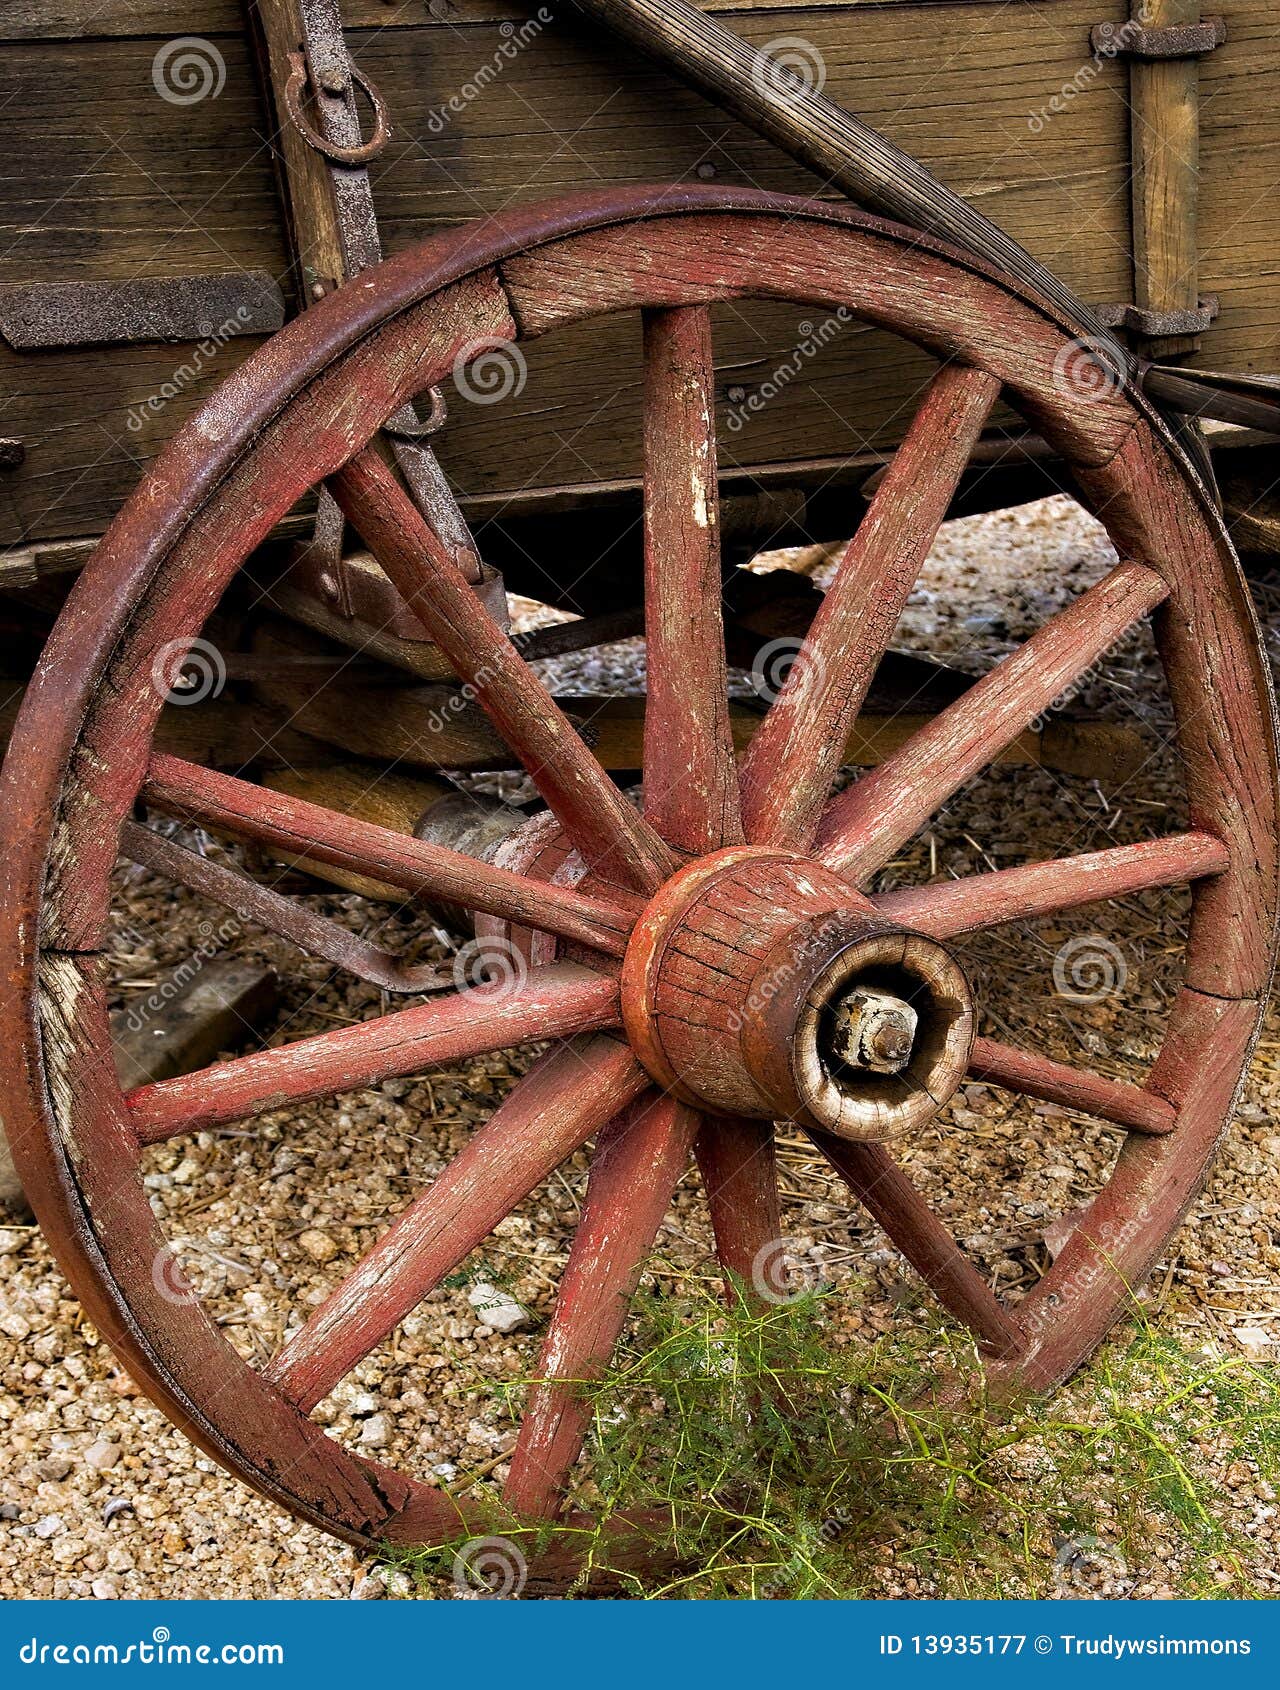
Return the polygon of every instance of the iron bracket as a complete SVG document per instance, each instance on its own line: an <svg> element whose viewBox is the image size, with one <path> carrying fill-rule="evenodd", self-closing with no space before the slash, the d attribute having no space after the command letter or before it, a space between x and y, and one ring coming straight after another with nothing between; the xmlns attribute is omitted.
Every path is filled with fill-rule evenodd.
<svg viewBox="0 0 1280 1690"><path fill-rule="evenodd" d="M1196 24L1175 25L1159 28L1145 28L1132 23L1103 22L1095 26L1090 35L1091 46L1099 57L1156 61L1204 57L1224 44L1227 38L1226 19L1215 17Z"/></svg>
<svg viewBox="0 0 1280 1690"><path fill-rule="evenodd" d="M1220 302L1216 294L1203 296L1197 309L1162 312L1145 309L1133 304L1106 304L1095 306L1094 310L1099 323L1110 329L1122 329L1148 339L1158 339L1198 335L1206 331L1219 315Z"/></svg>

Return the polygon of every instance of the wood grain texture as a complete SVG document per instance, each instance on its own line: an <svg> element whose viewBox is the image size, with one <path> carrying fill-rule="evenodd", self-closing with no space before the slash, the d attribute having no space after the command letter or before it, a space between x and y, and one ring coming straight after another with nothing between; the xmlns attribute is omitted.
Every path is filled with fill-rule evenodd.
<svg viewBox="0 0 1280 1690"><path fill-rule="evenodd" d="M1131 122L1134 299L1139 306L1159 313L1195 310L1200 305L1198 204L1200 188L1200 61L1191 56L1157 61L1132 60L1129 65ZM1203 0L1132 0L1131 16L1144 28L1153 30L1201 22ZM1196 346L1196 337L1163 337L1143 349L1156 360L1185 353Z"/></svg>
<svg viewBox="0 0 1280 1690"><path fill-rule="evenodd" d="M1180 884L1223 872L1229 864L1229 850L1220 840L1204 833L1187 833L1064 858L968 876L923 887L904 888L874 895L871 901L883 915L941 940L1015 921L1032 921L1057 912L1158 887Z"/></svg>
<svg viewBox="0 0 1280 1690"><path fill-rule="evenodd" d="M737 772L730 724L723 616L715 428L714 366L709 312L703 307L644 313L644 508L646 691L643 758L645 814L668 842L687 851L713 850L742 839Z"/></svg>
<svg viewBox="0 0 1280 1690"><path fill-rule="evenodd" d="M676 1100L649 1093L601 1131L593 1156L586 1195L546 1338L541 1350L503 1495L504 1504L520 1515L543 1517L554 1515L570 1469L578 1457L593 1410L586 1389L602 1375L622 1330L640 1274L690 1155L699 1116Z"/></svg>
<svg viewBox="0 0 1280 1690"><path fill-rule="evenodd" d="M1007 657L918 733L904 749L835 798L828 807L819 832L819 855L828 866L856 881L877 868L973 775L1101 656L1124 632L1164 598L1169 590L1159 574L1139 563L1122 563Z"/></svg>
<svg viewBox="0 0 1280 1690"><path fill-rule="evenodd" d="M376 1245L281 1350L268 1371L273 1384L294 1404L310 1409L367 1354L551 1171L647 1087L648 1080L624 1044L604 1036L575 1040L550 1052L526 1077L424 1193L396 1218Z"/></svg>
<svg viewBox="0 0 1280 1690"><path fill-rule="evenodd" d="M934 378L853 539L849 542L787 678L754 739L742 767L742 803L747 834L753 842L800 850L809 847L841 762L850 731L1002 384L986 372L948 364Z"/></svg>
<svg viewBox="0 0 1280 1690"><path fill-rule="evenodd" d="M783 1242L777 1171L774 1123L746 1117L706 1116L695 1142L695 1155L711 1215L716 1253L726 1278L725 1295L731 1307L760 1303L759 1277Z"/></svg>
<svg viewBox="0 0 1280 1690"><path fill-rule="evenodd" d="M478 986L425 1004L134 1089L125 1100L139 1142L150 1143L312 1099L358 1089L531 1040L557 1039L618 1024L617 983L568 962L533 971L522 985Z"/></svg>
<svg viewBox="0 0 1280 1690"><path fill-rule="evenodd" d="M1161 1135L1172 1131L1178 1122L1174 1108L1163 1098L1145 1089L1053 1061L1038 1053L1022 1051L988 1038L975 1039L969 1068L973 1078L1027 1096L1092 1115L1143 1134Z"/></svg>

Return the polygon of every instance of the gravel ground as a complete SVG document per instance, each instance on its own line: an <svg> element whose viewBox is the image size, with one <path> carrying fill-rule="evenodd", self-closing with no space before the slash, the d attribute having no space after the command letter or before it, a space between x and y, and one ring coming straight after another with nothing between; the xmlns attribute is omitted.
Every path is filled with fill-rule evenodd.
<svg viewBox="0 0 1280 1690"><path fill-rule="evenodd" d="M153 1596L337 1597L383 1595L384 1583L348 1550L256 1498L195 1450L140 1394L97 1340L34 1227L0 1229L0 1596L111 1598ZM145 1165L153 1202L197 1287L240 1352L260 1363L369 1245L381 1227L455 1152L529 1062L527 1053L509 1053L153 1149ZM579 1155L503 1224L456 1281L438 1291L316 1411L336 1438L445 1483L486 1466L500 1479L515 1424L492 1409L492 1386L529 1370L578 1210L587 1161ZM964 951L990 1029L1110 1073L1135 1075L1157 1051L1164 1012L1177 981L1186 899L1175 890L974 941ZM1136 840L1183 826L1163 693L1146 633L1139 633L1099 666L1067 708L1141 726L1152 747L1147 767L1122 793L1037 771L996 769L964 790L929 834L907 847L885 872L886 885ZM973 1084L904 1157L910 1171L994 1284L1015 1297L1044 1270L1046 1229L1096 1191L1120 1139L1116 1129ZM1146 1296L1159 1322L1192 1343L1274 1360L1280 1329L1278 1213L1280 1030L1273 1015L1217 1173ZM1072 504L1052 501L944 528L897 641L979 673L1111 566L1108 544ZM909 1270L860 1213L851 1213L815 1158L797 1142L783 1145L785 1224L794 1251L849 1292L839 1303L838 1338L853 1343L913 1317ZM122 1002L209 942L209 908L134 873L123 881L116 952ZM294 956L275 940L240 932L227 949L273 960L286 983L273 1044L361 1020L380 1010L378 991ZM448 954L441 936L393 910L334 894L314 906L420 960ZM689 1274L707 1272L708 1227L700 1192L685 1179L660 1239L664 1258ZM644 656L633 642L556 664L567 689L635 691ZM1280 1567L1265 1484L1248 1468L1223 1480L1254 1525L1257 1589L1280 1589ZM498 1279L527 1316L513 1331L495 1330L467 1294L484 1278ZM1109 971L1116 986L1093 1002L1068 1001L1054 983L1074 959L1085 997ZM1163 1572L1132 1592L1150 1596L1177 1590ZM886 1593L909 1589L887 1570Z"/></svg>

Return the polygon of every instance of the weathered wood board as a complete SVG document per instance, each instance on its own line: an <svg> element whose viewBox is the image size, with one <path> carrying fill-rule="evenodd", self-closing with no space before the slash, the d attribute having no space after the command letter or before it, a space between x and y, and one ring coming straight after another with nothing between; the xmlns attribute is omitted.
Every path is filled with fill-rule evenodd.
<svg viewBox="0 0 1280 1690"><path fill-rule="evenodd" d="M19 0L0 12L0 90L10 134L0 178L0 281L186 274L259 267L283 278L286 269L263 114L235 1ZM719 7L753 43L798 36L821 53L826 90L922 159L1093 301L1132 300L1125 66L1093 61L1088 32L1100 20L1128 16L1125 0L944 0L787 6L730 2ZM734 121L565 14L512 47L511 22L533 19L537 6L478 0L393 5L354 0L344 6L351 49L389 101L397 134L373 174L385 250L510 204L619 183L706 179L812 193L815 179ZM25 440L26 463L0 475L0 546L98 531L156 449L255 342L233 338L202 359L188 346L129 346L40 354L0 353L4 433ZM718 313L716 351L721 465L766 464L852 452L898 438L928 365L855 325L837 327L812 354L795 352L823 324L794 310ZM1264 189L1276 139L1269 73L1280 73L1280 46L1266 5L1225 1L1229 42L1203 64L1202 282L1222 297L1222 320L1206 337L1200 361L1215 367L1274 368L1280 326L1280 209ZM524 390L500 406L455 402L439 454L463 496L635 476L640 472L639 324L621 322L578 329L531 348ZM156 92L157 58L177 35L207 39L224 71L217 96L175 105ZM765 395L767 404L735 413L731 390Z"/></svg>

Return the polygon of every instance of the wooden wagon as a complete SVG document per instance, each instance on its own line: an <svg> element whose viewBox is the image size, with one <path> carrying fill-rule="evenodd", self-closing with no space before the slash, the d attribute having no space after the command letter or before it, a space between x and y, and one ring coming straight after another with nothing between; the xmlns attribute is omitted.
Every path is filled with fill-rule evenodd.
<svg viewBox="0 0 1280 1690"><path fill-rule="evenodd" d="M10 745L0 795L5 1129L30 1199L95 1323L168 1412L249 1483L355 1543L442 1542L483 1523L475 1504L341 1448L309 1413L560 1161L594 1139L590 1187L504 1494L512 1522L555 1520L588 1417L574 1384L604 1364L676 1180L696 1153L734 1294L751 1296L780 1233L772 1122L798 1122L980 1348L995 1382L1041 1389L1070 1373L1120 1314L1203 1181L1256 1038L1274 952L1277 785L1270 678L1228 524L1246 553L1272 553L1280 230L1272 101L1280 44L1265 5L1002 3L726 4L715 19L670 0L582 0L574 9L479 0L260 0L16 2L0 14L8 146L0 285L0 564ZM173 1280L138 1171L146 1147L200 1129L536 1038L553 1048L261 1373L248 1367ZM111 1057L105 939L122 855L412 1002L372 1022L124 1090ZM1060 721L1051 710L1120 636L1150 615L1176 716L1189 822L1166 838L919 887L877 890L879 869L968 778L999 757L1114 777L1131 745L1114 725ZM1182 883L1193 889L1183 979L1158 1060L1136 1081L1090 1072L979 1034L979 1006L948 942L991 926ZM967 1074L1126 1128L1115 1171L1036 1290L1014 1308L1001 1304L900 1169L888 1144L935 1119ZM1070 492L1103 522L1122 561L980 681L889 649L895 624L945 517ZM363 891L466 912L509 977L459 989L449 967L409 968L277 888L278 858ZM552 700L527 661L645 633L647 701ZM840 540L856 529L823 596L797 577L739 569L762 550ZM429 774L524 769L542 805L481 804ZM760 710L729 702L726 665L763 668L787 654ZM254 845L238 868L189 849L162 817ZM508 591L576 613L576 620L511 638Z"/></svg>

